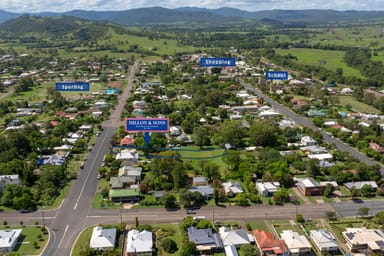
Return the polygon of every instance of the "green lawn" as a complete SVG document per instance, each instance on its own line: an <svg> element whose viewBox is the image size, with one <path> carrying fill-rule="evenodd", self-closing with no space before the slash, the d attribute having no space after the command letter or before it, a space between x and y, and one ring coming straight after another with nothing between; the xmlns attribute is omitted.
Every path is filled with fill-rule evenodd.
<svg viewBox="0 0 384 256"><path fill-rule="evenodd" d="M189 161L192 165L194 168L199 169L199 163L202 161L206 161L208 162L217 164L219 166L222 173L226 170L227 167L225 163L223 162L222 157L225 152L225 150L221 148L214 148L214 150L201 149L197 146L189 146L187 147L182 147L182 151L179 151L182 159L185 161Z"/></svg>
<svg viewBox="0 0 384 256"><path fill-rule="evenodd" d="M89 227L81 233L73 248L72 255L72 256L76 256L80 255L81 249L89 245L90 237L91 239L93 227Z"/></svg>
<svg viewBox="0 0 384 256"><path fill-rule="evenodd" d="M15 251L19 253L21 255L39 255L42 251L48 239L48 234L43 234L43 233L40 226L12 226L8 228L11 229L22 229L22 237L18 246L16 247ZM6 228L2 226L0 229L4 230ZM36 247L34 246L34 242L38 242L37 243ZM38 238L39 235L41 235L41 239Z"/></svg>
<svg viewBox="0 0 384 256"><path fill-rule="evenodd" d="M381 112L377 109L371 106L357 100L356 100L351 96L339 96L340 104L344 106L349 105L353 108L352 109L358 112L369 113L379 113Z"/></svg>
<svg viewBox="0 0 384 256"><path fill-rule="evenodd" d="M157 247L159 250L159 255L167 256L170 255L179 255L179 252L183 244L183 236L187 234L182 230L182 229L181 225L177 224L155 224L157 225L153 225L153 232L155 232L156 238L156 243ZM161 241L166 238L169 238L175 241L179 250L173 254L170 254L162 250L161 246L160 245Z"/></svg>
<svg viewBox="0 0 384 256"><path fill-rule="evenodd" d="M347 65L343 60L344 54L346 54L342 51L320 50L318 49L296 48L292 48L290 49L277 49L276 52L281 55L285 55L290 54L297 57L297 62L301 64L305 64L309 65L320 66L334 71L338 68L342 68L345 76L353 76L361 78L363 77L359 70L347 66Z"/></svg>
<svg viewBox="0 0 384 256"><path fill-rule="evenodd" d="M267 231L269 230L267 226L264 221L247 221L246 224L249 224L252 228L252 230L258 229Z"/></svg>

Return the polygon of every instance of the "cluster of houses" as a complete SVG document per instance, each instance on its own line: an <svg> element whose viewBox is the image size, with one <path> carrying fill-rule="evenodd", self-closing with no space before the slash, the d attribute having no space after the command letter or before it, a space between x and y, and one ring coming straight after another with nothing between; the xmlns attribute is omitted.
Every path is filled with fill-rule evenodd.
<svg viewBox="0 0 384 256"><path fill-rule="evenodd" d="M247 244L256 245L260 255L277 255L286 256L293 255L297 256L304 255L313 255L313 251L321 253L338 253L340 250L339 245L334 235L330 232L324 229L318 229L310 230L308 234L304 235L292 230L283 230L279 233L256 229L249 233L243 229L234 229L224 226L219 227L217 233L211 228L199 229L191 225L187 230L188 240L194 243L196 251L201 255L219 252L224 252L226 256L238 256L238 249L243 245ZM374 252L381 256L384 252L384 233L378 229L367 229L365 226L360 228L346 228L342 235L349 252L364 255L370 255ZM124 241L125 247L124 255L152 255L156 241L155 234L147 230L140 231L132 228L127 234ZM113 250L116 245L117 230L113 228L106 229L100 226L94 227L90 241L90 248L100 250Z"/></svg>

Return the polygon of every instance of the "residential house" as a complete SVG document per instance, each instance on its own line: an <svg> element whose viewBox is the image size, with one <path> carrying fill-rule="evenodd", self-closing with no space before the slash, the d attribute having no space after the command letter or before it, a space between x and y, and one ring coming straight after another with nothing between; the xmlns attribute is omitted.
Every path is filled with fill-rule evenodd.
<svg viewBox="0 0 384 256"><path fill-rule="evenodd" d="M237 250L235 246L233 245L228 245L224 246L224 252L226 256L238 256L239 254L238 255Z"/></svg>
<svg viewBox="0 0 384 256"><path fill-rule="evenodd" d="M127 236L126 245L126 251L128 256L152 256L153 244L153 236L152 232L146 230L140 231L133 229L128 232Z"/></svg>
<svg viewBox="0 0 384 256"><path fill-rule="evenodd" d="M368 185L372 187L372 189L376 190L378 187L377 183L374 181L360 181L356 182L350 182L344 183L344 185L349 191L353 187L358 190L360 190L364 185Z"/></svg>
<svg viewBox="0 0 384 256"><path fill-rule="evenodd" d="M18 242L18 241L21 236L22 229L17 229L13 230L0 230L0 251L1 253L5 253L13 251Z"/></svg>
<svg viewBox="0 0 384 256"><path fill-rule="evenodd" d="M179 128L174 126L171 126L170 129L170 135L173 136L177 136L181 135L181 132Z"/></svg>
<svg viewBox="0 0 384 256"><path fill-rule="evenodd" d="M278 256L283 255L290 255L289 249L283 240L278 240L273 237L272 233L263 230L259 230L257 229L253 231L253 235L255 239L256 245L258 246L260 253L260 255L274 255Z"/></svg>
<svg viewBox="0 0 384 256"><path fill-rule="evenodd" d="M126 146L133 145L135 142L134 136L132 135L126 135L125 137L120 140L120 145L122 146Z"/></svg>
<svg viewBox="0 0 384 256"><path fill-rule="evenodd" d="M136 150L137 149L123 149L116 155L115 159L117 160L121 160L122 162L122 166L135 165L138 163L139 154L138 153Z"/></svg>
<svg viewBox="0 0 384 256"><path fill-rule="evenodd" d="M270 109L268 110L262 111L258 113L259 118L268 118L277 117L281 115L280 113L272 109Z"/></svg>
<svg viewBox="0 0 384 256"><path fill-rule="evenodd" d="M197 229L196 227L192 226L187 229L188 237L189 241L193 242L196 246L196 250L202 252L209 252L222 251L224 247L222 242L218 234L213 232L211 228L203 229Z"/></svg>
<svg viewBox="0 0 384 256"><path fill-rule="evenodd" d="M380 145L376 143L372 142L369 143L369 148L370 148L379 153L384 153L384 147L383 147Z"/></svg>
<svg viewBox="0 0 384 256"><path fill-rule="evenodd" d="M374 254L380 255L384 255L384 234L382 230L378 229L368 229L365 227L360 228L346 228L346 231L342 232L344 238L347 246L350 251L354 253L363 253L366 255L370 255Z"/></svg>
<svg viewBox="0 0 384 256"><path fill-rule="evenodd" d="M256 182L256 188L260 194L267 197L268 196L272 196L280 187L280 183L278 182Z"/></svg>
<svg viewBox="0 0 384 256"><path fill-rule="evenodd" d="M139 201L140 197L140 190L137 188L128 188L126 189L113 189L109 190L109 199L114 202L129 202L134 203Z"/></svg>
<svg viewBox="0 0 384 256"><path fill-rule="evenodd" d="M190 187L188 190L193 193L194 192L198 192L204 197L207 199L208 199L212 198L214 194L214 190L212 186L210 185L206 185L204 186L198 186Z"/></svg>
<svg viewBox="0 0 384 256"><path fill-rule="evenodd" d="M300 145L305 146L312 146L316 144L316 141L312 138L309 136L304 136L301 138Z"/></svg>
<svg viewBox="0 0 384 256"><path fill-rule="evenodd" d="M308 196L319 196L323 195L325 188L325 186L321 185L316 181L312 178L306 178L304 179L303 179L297 183L297 188L303 195Z"/></svg>
<svg viewBox="0 0 384 256"><path fill-rule="evenodd" d="M118 174L119 177L133 177L135 182L135 183L140 181L141 180L142 168L143 167L131 166L124 166L119 169Z"/></svg>
<svg viewBox="0 0 384 256"><path fill-rule="evenodd" d="M208 185L208 178L206 177L200 176L196 176L194 177L193 178L193 185L196 186L204 186Z"/></svg>
<svg viewBox="0 0 384 256"><path fill-rule="evenodd" d="M116 236L117 232L116 228L106 229L100 226L97 226L93 228L93 230L92 235L90 241L90 248L93 249L104 251L109 250L113 250L115 246Z"/></svg>
<svg viewBox="0 0 384 256"><path fill-rule="evenodd" d="M337 242L333 234L328 231L323 229L318 229L320 230L311 230L310 232L310 236L315 245L319 251L324 252L334 253L338 251L339 250Z"/></svg>
<svg viewBox="0 0 384 256"><path fill-rule="evenodd" d="M283 230L281 234L280 235L281 239L284 240L291 254L291 256L297 256L309 253L311 253L312 248L310 243L304 235L298 235L300 234L291 230Z"/></svg>
<svg viewBox="0 0 384 256"><path fill-rule="evenodd" d="M123 176L119 177L119 176L117 177L111 177L110 180L109 184L111 189L119 189L128 188L133 185L136 184L136 178L132 176Z"/></svg>
<svg viewBox="0 0 384 256"><path fill-rule="evenodd" d="M324 147L322 147L317 145L314 145L310 146L302 147L299 149L303 152L304 152L308 154L317 154L326 153L329 151Z"/></svg>
<svg viewBox="0 0 384 256"><path fill-rule="evenodd" d="M0 178L0 192L4 190L6 185L17 185L21 186L22 184L21 180L18 174L13 174L15 175L1 175Z"/></svg>
<svg viewBox="0 0 384 256"><path fill-rule="evenodd" d="M98 110L102 109L106 109L109 108L109 103L108 103L104 101L97 101L99 102L95 102L93 106L93 109Z"/></svg>
<svg viewBox="0 0 384 256"><path fill-rule="evenodd" d="M333 158L332 154L328 153L325 153L321 154L310 154L306 156L310 159L316 159L320 161L325 161L332 160Z"/></svg>
<svg viewBox="0 0 384 256"><path fill-rule="evenodd" d="M242 229L232 230L231 230L227 227L223 226L219 228L219 234L224 246L233 245L237 248L244 244L248 244L251 243L251 238L253 242L253 240L252 235L248 235L246 231Z"/></svg>
<svg viewBox="0 0 384 256"><path fill-rule="evenodd" d="M239 182L230 182L232 181L228 182L222 183L222 185L226 194L228 197L232 197L236 195L237 194L242 193L244 192Z"/></svg>

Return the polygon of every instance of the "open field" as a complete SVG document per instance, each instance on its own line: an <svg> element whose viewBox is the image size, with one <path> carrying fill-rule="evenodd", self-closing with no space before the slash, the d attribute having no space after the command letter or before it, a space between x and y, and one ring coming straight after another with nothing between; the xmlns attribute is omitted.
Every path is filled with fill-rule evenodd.
<svg viewBox="0 0 384 256"><path fill-rule="evenodd" d="M360 71L356 69L347 66L347 64L343 61L344 53L343 51L335 51L314 49L298 48L293 48L289 49L277 49L276 52L281 55L285 55L290 54L297 57L297 63L304 64L316 66L320 66L334 71L338 68L342 68L345 76L353 76L361 78L364 77L360 73Z"/></svg>
<svg viewBox="0 0 384 256"><path fill-rule="evenodd" d="M342 106L350 105L351 106L353 110L360 112L367 113L380 113L380 111L373 107L362 102L356 100L351 96L340 96L339 99Z"/></svg>

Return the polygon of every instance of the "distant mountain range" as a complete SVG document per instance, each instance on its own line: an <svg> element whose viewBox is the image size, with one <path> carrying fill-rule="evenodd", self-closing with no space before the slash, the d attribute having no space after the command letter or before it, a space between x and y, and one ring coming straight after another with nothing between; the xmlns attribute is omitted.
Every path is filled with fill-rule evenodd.
<svg viewBox="0 0 384 256"><path fill-rule="evenodd" d="M60 13L47 12L37 13L30 13L31 16L71 16L83 19L95 21L106 21L122 25L151 26L165 24L175 24L179 23L186 24L197 23L219 25L249 21L260 21L265 20L288 24L301 24L306 25L321 24L341 22L353 22L378 19L384 20L384 11L345 11L323 10L274 10L250 12L238 9L230 8L208 9L204 8L186 7L174 9L170 9L159 7L152 7L148 8L143 8L120 11L96 11L76 10ZM0 10L0 23L19 17L24 14L13 13Z"/></svg>

